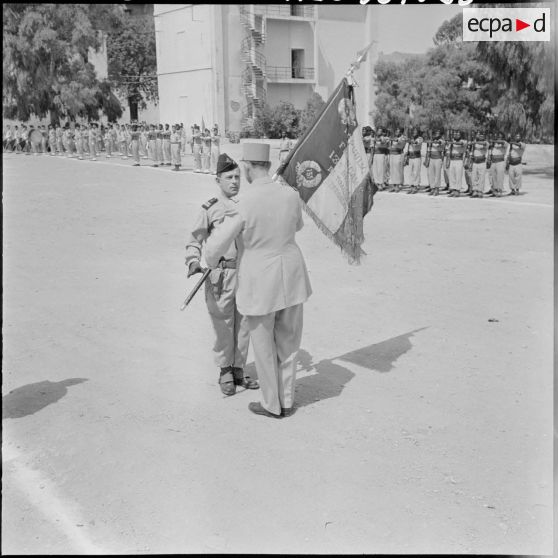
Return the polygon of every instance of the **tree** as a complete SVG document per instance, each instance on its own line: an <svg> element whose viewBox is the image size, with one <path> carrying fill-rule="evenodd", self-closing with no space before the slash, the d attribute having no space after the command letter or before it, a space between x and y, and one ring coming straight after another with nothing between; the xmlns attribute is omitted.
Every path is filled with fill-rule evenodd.
<svg viewBox="0 0 558 558"><path fill-rule="evenodd" d="M501 115L502 123L511 131L521 131L537 135L546 134L550 136L554 135L554 77L555 51L553 42L479 42L477 48L479 54L484 59L498 81L503 85L506 95L501 98L496 108L497 113ZM522 118L514 124L514 114L521 114Z"/></svg>
<svg viewBox="0 0 558 558"><path fill-rule="evenodd" d="M325 102L319 93L313 92L309 99L308 99L305 107L300 114L300 124L298 132L298 136L302 136L325 106Z"/></svg>
<svg viewBox="0 0 558 558"><path fill-rule="evenodd" d="M458 14L450 20L444 21L434 36L433 41L436 46L458 42L462 42L463 35L462 31L463 19L463 14Z"/></svg>
<svg viewBox="0 0 558 558"><path fill-rule="evenodd" d="M109 75L118 92L126 98L129 104L131 119L137 120L138 107L146 108L146 101L158 101L158 90L156 74L156 48L154 22L153 17L145 16L132 16L124 14L107 38L107 47Z"/></svg>
<svg viewBox="0 0 558 558"><path fill-rule="evenodd" d="M91 52L99 50L103 43L105 33L117 20L122 9L119 5L87 4L28 4L4 3L3 8L4 27L3 40L3 112L5 117L26 120L32 115L42 118L50 113L51 123L58 123L61 118L75 119L79 117L98 118L99 111L110 107L112 111L118 110L110 96L110 86L98 79L93 65L89 60Z"/></svg>

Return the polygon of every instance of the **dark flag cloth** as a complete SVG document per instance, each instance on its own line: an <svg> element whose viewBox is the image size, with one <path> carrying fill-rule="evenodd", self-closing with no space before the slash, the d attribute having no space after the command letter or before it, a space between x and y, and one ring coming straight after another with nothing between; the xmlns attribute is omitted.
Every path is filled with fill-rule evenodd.
<svg viewBox="0 0 558 558"><path fill-rule="evenodd" d="M328 100L324 108L277 171L276 175L298 191L305 210L324 234L340 247L350 263L360 263L360 257L366 253L360 248L364 240L363 219L373 206L373 197L377 189L371 178L369 165L355 111L353 87L345 77Z"/></svg>

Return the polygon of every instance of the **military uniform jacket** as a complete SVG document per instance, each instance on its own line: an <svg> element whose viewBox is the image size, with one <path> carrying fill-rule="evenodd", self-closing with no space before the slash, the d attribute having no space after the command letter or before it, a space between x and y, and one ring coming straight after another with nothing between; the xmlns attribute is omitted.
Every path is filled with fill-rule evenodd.
<svg viewBox="0 0 558 558"><path fill-rule="evenodd" d="M432 140L430 148L430 159L441 159L443 155L445 148L445 142L442 138L437 140Z"/></svg>
<svg viewBox="0 0 558 558"><path fill-rule="evenodd" d="M521 162L525 149L526 144L521 142L519 143L511 142L509 150L509 156L511 164L518 164Z"/></svg>
<svg viewBox="0 0 558 558"><path fill-rule="evenodd" d="M292 188L273 181L267 177L254 180L252 184L244 188L235 212L228 212L223 222L218 225L207 241L205 255L210 266L215 266L220 257L236 238L238 250L238 286L236 299L239 310L243 315L255 316L269 314L305 302L312 292L304 259L295 239L295 233L303 227L300 197Z"/></svg>
<svg viewBox="0 0 558 558"><path fill-rule="evenodd" d="M409 157L412 159L421 157L421 152L423 140L420 136L415 139L410 140L408 148L409 153Z"/></svg>
<svg viewBox="0 0 558 558"><path fill-rule="evenodd" d="M461 160L464 158L467 145L467 141L463 139L459 140L452 141L447 149L447 153L451 160Z"/></svg>
<svg viewBox="0 0 558 558"><path fill-rule="evenodd" d="M204 243L212 233L217 223L221 222L224 219L226 208L233 209L239 201L228 199L219 188L215 196L202 205L202 209L198 215L192 227L190 235L186 245L186 255L185 262L187 267L194 260L201 261L202 247ZM237 258L237 250L234 241L223 255L224 259L231 260ZM218 260L214 265L208 264L212 267L217 267Z"/></svg>

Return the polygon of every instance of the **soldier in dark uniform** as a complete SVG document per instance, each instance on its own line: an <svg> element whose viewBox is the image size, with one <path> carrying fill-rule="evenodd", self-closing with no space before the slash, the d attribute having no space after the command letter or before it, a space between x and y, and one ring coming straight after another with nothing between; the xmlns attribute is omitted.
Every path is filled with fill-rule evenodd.
<svg viewBox="0 0 558 558"><path fill-rule="evenodd" d="M237 243L233 242L217 265L211 272L205 283L206 302L215 334L215 343L213 349L216 364L220 369L219 382L222 393L229 396L234 394L238 385L248 389L258 389L259 385L257 381L244 374L243 368L246 362L249 342L249 333L246 320L238 311L236 304L237 262ZM220 223L224 218L226 209L235 207L237 201L235 197L238 193L240 185L240 171L236 162L224 153L219 156L216 172L216 181L219 187L215 196L202 205L202 209L193 226L186 247L186 257L185 262L188 269L188 277L203 270L200 264L203 244L212 233L216 224Z"/></svg>

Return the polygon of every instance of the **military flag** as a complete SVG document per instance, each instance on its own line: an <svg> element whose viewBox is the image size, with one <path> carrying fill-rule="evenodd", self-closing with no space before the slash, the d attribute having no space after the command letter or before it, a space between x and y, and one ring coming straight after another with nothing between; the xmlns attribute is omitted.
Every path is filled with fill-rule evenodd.
<svg viewBox="0 0 558 558"><path fill-rule="evenodd" d="M344 77L321 112L276 172L277 176L299 192L305 210L324 234L340 247L351 263L359 263L363 252L361 245L364 239L363 230L363 219L373 205L373 197L377 189L371 178L361 132L356 119L354 99L354 88Z"/></svg>

